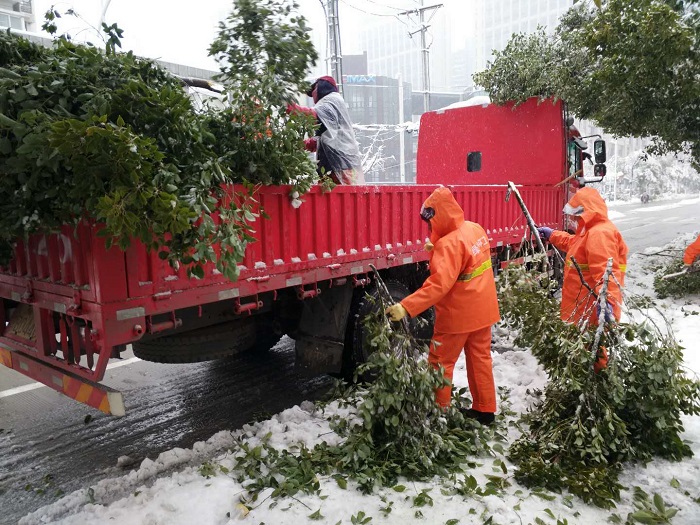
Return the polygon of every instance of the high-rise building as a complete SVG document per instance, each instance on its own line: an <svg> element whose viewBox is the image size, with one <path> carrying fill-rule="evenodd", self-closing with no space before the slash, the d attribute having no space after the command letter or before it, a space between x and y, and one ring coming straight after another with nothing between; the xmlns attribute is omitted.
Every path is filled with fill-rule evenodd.
<svg viewBox="0 0 700 525"><path fill-rule="evenodd" d="M493 58L493 50L503 50L514 33L531 33L536 31L538 27L542 27L549 33L553 32L558 24L559 17L567 11L573 4L573 0L476 0L475 4L476 14L476 72L485 69L487 62Z"/></svg>
<svg viewBox="0 0 700 525"><path fill-rule="evenodd" d="M377 183L386 182L415 181L415 166L413 150L413 136L399 125L411 118L412 108L411 85L397 79L379 75L365 74L350 74L343 77L345 100L355 127L355 133L364 159L365 177L368 182Z"/></svg>
<svg viewBox="0 0 700 525"><path fill-rule="evenodd" d="M31 0L22 1L12 0L0 0L0 28L8 28L21 31L36 31L36 23Z"/></svg>
<svg viewBox="0 0 700 525"><path fill-rule="evenodd" d="M421 38L416 15L404 16L381 18L368 18L368 23L358 34L358 51L367 51L368 69L372 73L396 78L398 74L413 86L414 90L422 90L422 58L420 42ZM446 91L450 86L452 56L449 29L449 18L441 7L434 13L425 13L426 22L431 17L426 34L426 41L429 51L430 77L430 90Z"/></svg>

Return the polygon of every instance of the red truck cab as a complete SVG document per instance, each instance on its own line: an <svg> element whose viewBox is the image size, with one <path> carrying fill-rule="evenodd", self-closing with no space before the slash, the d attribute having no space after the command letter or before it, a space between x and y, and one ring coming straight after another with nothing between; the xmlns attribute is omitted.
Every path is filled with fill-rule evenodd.
<svg viewBox="0 0 700 525"><path fill-rule="evenodd" d="M114 415L125 414L123 395L100 383L109 361L131 344L137 357L157 362L182 363L221 358L243 350L271 348L284 333L296 339L297 363L308 371L346 374L367 357L362 322L369 307L365 294L374 292L370 264L378 269L397 301L418 287L427 275L427 254L422 248L429 232L417 214L423 202L438 184L449 185L465 212L465 219L480 223L489 235L495 268L506 265L530 235L518 204L505 201L507 180L514 181L538 224L562 227L562 208L570 192L565 180L581 168L581 148L570 144L578 133L566 123L563 104L532 100L515 108L492 105L450 108L422 115L418 144L417 185L340 186L325 194L318 186L302 197L301 207L292 206L289 187L262 187L254 195L270 218L260 219L255 232L256 241L247 247L238 281L230 282L209 265L203 278L189 278L184 268L174 269L135 240L125 252L114 246L107 251L97 225L86 222L50 235L35 235L17 242L13 261L0 271L0 363L92 407Z"/></svg>

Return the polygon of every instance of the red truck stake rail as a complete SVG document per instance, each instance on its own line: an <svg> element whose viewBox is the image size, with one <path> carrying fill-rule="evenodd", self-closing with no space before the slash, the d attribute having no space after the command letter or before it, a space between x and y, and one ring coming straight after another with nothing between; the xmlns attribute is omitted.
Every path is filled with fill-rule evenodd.
<svg viewBox="0 0 700 525"><path fill-rule="evenodd" d="M508 165L522 154L529 165L523 165L521 193L538 223L561 226L561 209L566 198L564 187L554 185L568 174L566 129L561 104L526 104L521 112L493 106L461 109L423 115L418 158L418 185L386 186L341 186L326 194L318 186L302 197L303 203L298 209L291 206L289 187L262 187L256 196L269 218L256 222L255 242L248 246L238 282L230 282L209 265L202 279L188 278L184 269L175 270L136 241L127 250L105 249L104 240L96 235L96 227L85 224L50 235L36 235L17 245L12 263L0 272L0 319L4 328L0 340L0 363L101 411L122 416L125 407L120 393L100 384L109 361L131 343L137 356L159 362L189 362L216 358L257 346L270 346L285 332L296 339L298 364L311 370L347 373L347 366L362 360L359 297L371 290L370 263L387 276L399 296L414 290L426 274L427 253L422 248L428 232L417 213L423 202L441 179L451 187L468 220L482 224L488 233L495 261L505 259L509 250L520 245L527 231L518 204L505 202L506 179L519 180ZM479 152L481 167L477 172L467 171L468 159ZM476 123L499 127L501 133L483 131ZM517 137L524 125L530 137ZM470 122L469 127L458 127L458 122ZM517 142L529 145L526 153Z"/></svg>

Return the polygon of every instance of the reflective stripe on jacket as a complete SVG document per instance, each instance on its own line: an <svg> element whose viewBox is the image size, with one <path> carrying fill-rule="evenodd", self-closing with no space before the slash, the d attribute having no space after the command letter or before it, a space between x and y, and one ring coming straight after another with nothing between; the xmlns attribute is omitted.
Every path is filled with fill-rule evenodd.
<svg viewBox="0 0 700 525"><path fill-rule="evenodd" d="M404 299L401 303L412 318L433 306L436 310L435 332L456 334L475 331L495 323L500 319L493 271L491 265L489 240L483 228L478 224L464 220L464 212L458 204L449 189L442 187L435 190L423 205L435 209L435 215L430 222L432 228L431 239L434 245L430 261L430 275L420 289Z"/></svg>

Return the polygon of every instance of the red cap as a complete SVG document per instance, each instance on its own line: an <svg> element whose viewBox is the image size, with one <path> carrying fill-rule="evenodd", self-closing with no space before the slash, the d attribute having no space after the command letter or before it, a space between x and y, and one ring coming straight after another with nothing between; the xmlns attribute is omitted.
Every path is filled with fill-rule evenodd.
<svg viewBox="0 0 700 525"><path fill-rule="evenodd" d="M329 82L333 87L337 89L337 85L335 79L331 76L322 76L317 79L311 86L309 90L305 93L309 96L312 96L312 93L316 86L318 82L318 81L323 80Z"/></svg>
<svg viewBox="0 0 700 525"><path fill-rule="evenodd" d="M337 88L337 85L335 79L331 76L321 76L317 81L318 83L318 80L324 80L332 84L333 86L333 87Z"/></svg>

